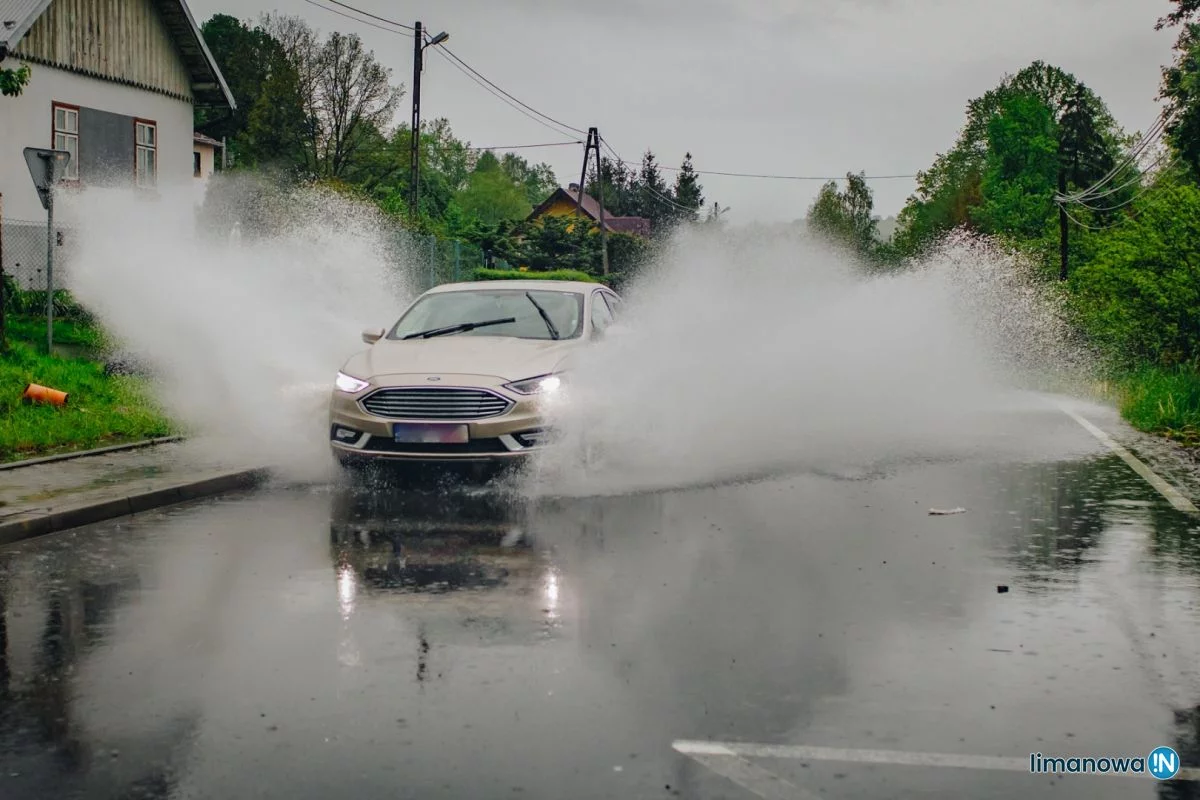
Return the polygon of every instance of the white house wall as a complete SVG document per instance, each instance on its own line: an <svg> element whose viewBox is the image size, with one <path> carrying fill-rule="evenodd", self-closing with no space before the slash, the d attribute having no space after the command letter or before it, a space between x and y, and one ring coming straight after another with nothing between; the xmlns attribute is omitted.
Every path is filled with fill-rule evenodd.
<svg viewBox="0 0 1200 800"><path fill-rule="evenodd" d="M157 159L158 185L165 190L193 182L193 108L191 103L154 92L34 64L30 82L20 97L0 97L0 192L3 196L4 219L42 220L45 216L23 156L24 147L52 147L52 103L59 102L154 121L157 125L158 152ZM1 64L5 67L15 67L20 63L10 57ZM129 164L131 180L135 165ZM70 225L69 216L62 221Z"/></svg>

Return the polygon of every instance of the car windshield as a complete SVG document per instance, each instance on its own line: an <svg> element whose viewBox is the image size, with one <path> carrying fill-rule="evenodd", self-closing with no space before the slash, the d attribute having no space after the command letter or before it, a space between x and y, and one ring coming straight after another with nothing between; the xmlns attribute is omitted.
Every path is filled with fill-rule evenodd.
<svg viewBox="0 0 1200 800"><path fill-rule="evenodd" d="M395 325L388 338L397 339L455 326L509 319L513 322L486 325L452 334L466 336L500 336L527 339L569 339L581 336L584 300L583 294L566 291L507 289L480 289L431 293L420 299ZM548 325L539 308L544 312L552 324Z"/></svg>

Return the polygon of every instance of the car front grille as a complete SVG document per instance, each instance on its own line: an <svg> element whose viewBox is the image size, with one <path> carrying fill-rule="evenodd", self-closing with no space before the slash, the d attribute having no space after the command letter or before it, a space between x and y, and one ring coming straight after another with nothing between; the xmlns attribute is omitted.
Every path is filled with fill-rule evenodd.
<svg viewBox="0 0 1200 800"><path fill-rule="evenodd" d="M360 402L366 411L376 416L399 419L472 420L497 416L506 412L512 405L511 401L495 393L483 389L428 387L399 387L379 389Z"/></svg>

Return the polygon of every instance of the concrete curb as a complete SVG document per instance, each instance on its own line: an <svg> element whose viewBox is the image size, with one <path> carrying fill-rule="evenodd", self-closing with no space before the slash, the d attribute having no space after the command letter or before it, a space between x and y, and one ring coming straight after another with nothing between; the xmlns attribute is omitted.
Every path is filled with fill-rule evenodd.
<svg viewBox="0 0 1200 800"><path fill-rule="evenodd" d="M173 443L183 441L184 437L161 437L159 438L83 451L70 452L0 464L0 471L10 470L106 454L142 449L163 444Z"/></svg>
<svg viewBox="0 0 1200 800"><path fill-rule="evenodd" d="M239 489L251 488L266 480L268 470L257 468L220 473L198 480L186 481L151 489L140 493L20 515L19 518L0 523L0 546L107 520Z"/></svg>

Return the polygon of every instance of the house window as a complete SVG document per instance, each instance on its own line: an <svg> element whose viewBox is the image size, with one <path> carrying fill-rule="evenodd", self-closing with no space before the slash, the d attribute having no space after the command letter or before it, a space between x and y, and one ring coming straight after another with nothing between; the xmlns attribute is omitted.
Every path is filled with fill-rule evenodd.
<svg viewBox="0 0 1200 800"><path fill-rule="evenodd" d="M193 153L193 161L194 177L198 178L202 177L202 160L201 153L197 151Z"/></svg>
<svg viewBox="0 0 1200 800"><path fill-rule="evenodd" d="M53 104L53 149L68 151L71 156L62 177L66 180L79 180L79 174L78 158L79 152L79 111L77 107Z"/></svg>
<svg viewBox="0 0 1200 800"><path fill-rule="evenodd" d="M147 121L135 121L136 139L136 161L135 170L136 186L141 187L152 187L156 185L157 169L157 142L156 123Z"/></svg>

